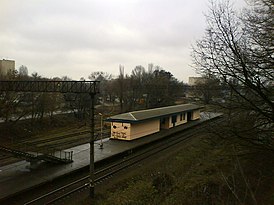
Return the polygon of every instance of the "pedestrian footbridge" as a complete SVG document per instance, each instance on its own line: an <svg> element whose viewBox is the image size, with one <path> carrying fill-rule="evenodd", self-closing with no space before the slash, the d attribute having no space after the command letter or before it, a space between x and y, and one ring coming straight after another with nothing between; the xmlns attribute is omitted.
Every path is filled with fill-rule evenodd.
<svg viewBox="0 0 274 205"><path fill-rule="evenodd" d="M72 158L73 152L71 151L55 151L49 154L42 153L36 152L26 152L13 149L0 146L0 150L1 152L11 154L13 157L18 158L24 159L29 162L31 163L31 167L38 163L40 162L38 161L44 161L57 164L58 163L69 163L73 162Z"/></svg>

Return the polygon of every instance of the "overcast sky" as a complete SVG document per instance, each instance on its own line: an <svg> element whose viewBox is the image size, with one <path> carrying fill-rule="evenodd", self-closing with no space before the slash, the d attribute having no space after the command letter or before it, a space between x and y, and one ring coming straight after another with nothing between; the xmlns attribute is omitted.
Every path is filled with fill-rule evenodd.
<svg viewBox="0 0 274 205"><path fill-rule="evenodd" d="M130 74L132 69L139 64L146 68L149 63L160 66L171 73L178 79L187 82L189 76L195 76L195 72L191 66L191 45L203 35L205 28L205 19L204 15L208 9L208 0L202 0L0 0L0 59L11 59L16 61L16 69L21 65L27 66L30 73L36 72L45 77L68 76L78 81L82 77L87 78L90 73L96 71L102 71L117 75L119 71L119 64L124 65L126 73ZM235 0L237 4L243 0Z"/></svg>

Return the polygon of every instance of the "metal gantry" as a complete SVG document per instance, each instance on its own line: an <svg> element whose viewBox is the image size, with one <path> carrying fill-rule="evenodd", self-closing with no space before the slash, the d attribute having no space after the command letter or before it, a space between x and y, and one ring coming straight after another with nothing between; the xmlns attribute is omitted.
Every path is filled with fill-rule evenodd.
<svg viewBox="0 0 274 205"><path fill-rule="evenodd" d="M94 198L94 190L95 185L94 183L95 179L94 170L94 130L95 126L94 121L94 106L95 102L94 98L97 93L99 93L99 81L54 81L41 80L37 81L0 81L0 91L28 92L47 92L70 93L88 93L90 96L90 154L90 196Z"/></svg>
<svg viewBox="0 0 274 205"><path fill-rule="evenodd" d="M50 92L69 93L88 93L94 95L99 92L99 81L43 81L39 80L41 81L0 81L0 91L5 91L26 92Z"/></svg>

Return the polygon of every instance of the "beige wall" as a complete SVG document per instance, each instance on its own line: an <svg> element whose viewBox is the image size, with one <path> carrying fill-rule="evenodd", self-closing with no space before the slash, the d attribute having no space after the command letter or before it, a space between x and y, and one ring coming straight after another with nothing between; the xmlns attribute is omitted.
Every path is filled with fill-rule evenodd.
<svg viewBox="0 0 274 205"><path fill-rule="evenodd" d="M131 124L127 123L123 123L113 122L111 124L111 138L114 139L119 139L130 140L130 136Z"/></svg>
<svg viewBox="0 0 274 205"><path fill-rule="evenodd" d="M7 75L7 73L11 70L15 70L15 61L11 60L0 60L0 75L4 75L3 76Z"/></svg>
<svg viewBox="0 0 274 205"><path fill-rule="evenodd" d="M176 121L175 126L178 126L183 124L187 122L187 113L182 113L182 121L181 118L181 114L177 114L176 117ZM172 128L173 126L172 120L172 116L170 116L169 119L169 128Z"/></svg>
<svg viewBox="0 0 274 205"><path fill-rule="evenodd" d="M139 138L156 132L160 131L160 124L159 120L150 120L152 121L147 121L140 123L135 124L123 123L112 122L111 125L111 137L112 139L131 140ZM115 129L114 127L115 125Z"/></svg>
<svg viewBox="0 0 274 205"><path fill-rule="evenodd" d="M183 112L182 121L181 118L180 114L177 114L176 119L175 127L176 126L177 126L181 125L185 123L187 123L187 112L185 112L184 114ZM200 110L194 110L196 111L191 111L192 113L191 119L194 120L200 119ZM170 116L168 122L168 128L163 128L164 129L168 129L173 127L172 118L172 116ZM162 128L162 126L160 127Z"/></svg>
<svg viewBox="0 0 274 205"><path fill-rule="evenodd" d="M200 119L200 110L194 110L192 114L192 120L195 120Z"/></svg>
<svg viewBox="0 0 274 205"><path fill-rule="evenodd" d="M168 116L170 117L166 117L166 118L165 124L160 124L160 120L158 119L149 121L145 121L140 123L133 124L125 123L112 122L111 125L111 137L112 139L131 140L135 139L155 133L160 131L160 127L161 125L161 129L168 129L173 127L172 118L172 116ZM182 121L180 114L176 114L176 121L175 126L178 126L187 123L187 112L185 112L184 114L183 112ZM200 118L200 110L194 110L196 111L191 111L192 113L192 120L196 120Z"/></svg>
<svg viewBox="0 0 274 205"><path fill-rule="evenodd" d="M183 124L187 122L187 113L182 113L182 121L181 118L180 114L177 115L177 119L175 125L176 126Z"/></svg>
<svg viewBox="0 0 274 205"><path fill-rule="evenodd" d="M142 137L150 134L155 133L160 131L160 120L158 119L156 120L146 121L142 122L144 123L132 124L131 131L131 139L134 139Z"/></svg>

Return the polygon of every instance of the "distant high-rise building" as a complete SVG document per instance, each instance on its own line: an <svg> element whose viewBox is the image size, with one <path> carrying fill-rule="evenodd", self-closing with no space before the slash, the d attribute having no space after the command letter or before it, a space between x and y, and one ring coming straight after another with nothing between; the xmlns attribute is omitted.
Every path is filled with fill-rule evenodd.
<svg viewBox="0 0 274 205"><path fill-rule="evenodd" d="M8 60L2 59L4 60L0 60L0 76L5 76L9 73L8 72L14 71L15 69L15 61L13 60Z"/></svg>
<svg viewBox="0 0 274 205"><path fill-rule="evenodd" d="M202 77L189 77L189 82L187 83L191 86L194 86L198 84L204 84L206 82L206 78Z"/></svg>

